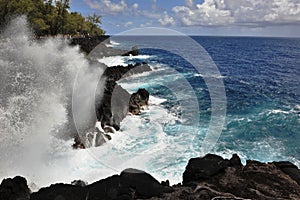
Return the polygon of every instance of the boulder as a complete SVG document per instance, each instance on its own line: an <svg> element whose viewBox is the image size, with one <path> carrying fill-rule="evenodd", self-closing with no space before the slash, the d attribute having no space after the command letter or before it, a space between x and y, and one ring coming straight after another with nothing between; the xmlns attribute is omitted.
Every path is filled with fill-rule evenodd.
<svg viewBox="0 0 300 200"><path fill-rule="evenodd" d="M103 199L108 199L106 200L115 199L144 199L162 195L167 192L172 192L173 190L169 187L161 185L160 183L149 174L143 171L138 170L134 169L127 169L123 171L119 176L113 176L108 178L94 183L88 186L89 198L90 200Z"/></svg>
<svg viewBox="0 0 300 200"><path fill-rule="evenodd" d="M142 106L144 106L148 105L149 97L149 92L143 88L142 89L138 89L138 91L137 92L132 94L130 98L129 105L129 112L133 114L139 114L141 111Z"/></svg>
<svg viewBox="0 0 300 200"><path fill-rule="evenodd" d="M244 165L242 165L240 157L236 154L233 154L231 159L229 161L229 165L233 167L241 167Z"/></svg>
<svg viewBox="0 0 300 200"><path fill-rule="evenodd" d="M207 155L201 158L194 158L190 159L186 168L183 174L183 185L187 185L192 182L199 181L203 181L209 179L214 176L220 173L224 173L227 166L228 166L228 162L227 162L220 156L215 155L211 154L207 154Z"/></svg>
<svg viewBox="0 0 300 200"><path fill-rule="evenodd" d="M17 176L12 179L10 178L5 179L1 182L0 189L0 199L3 200L29 200L30 198L30 190L28 187L26 179L22 177L18 176Z"/></svg>

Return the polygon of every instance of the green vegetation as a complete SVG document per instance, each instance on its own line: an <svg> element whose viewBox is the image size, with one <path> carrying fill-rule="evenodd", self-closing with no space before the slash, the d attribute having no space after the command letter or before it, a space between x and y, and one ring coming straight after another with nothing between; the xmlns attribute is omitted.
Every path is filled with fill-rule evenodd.
<svg viewBox="0 0 300 200"><path fill-rule="evenodd" d="M0 27L4 26L7 21L14 17L21 15L26 15L31 26L33 30L37 36L58 35L58 34L67 35L79 35L77 36L86 35L104 35L105 31L100 28L101 22L101 16L94 14L85 18L79 13L75 12L69 12L70 5L69 0L0 0Z"/></svg>

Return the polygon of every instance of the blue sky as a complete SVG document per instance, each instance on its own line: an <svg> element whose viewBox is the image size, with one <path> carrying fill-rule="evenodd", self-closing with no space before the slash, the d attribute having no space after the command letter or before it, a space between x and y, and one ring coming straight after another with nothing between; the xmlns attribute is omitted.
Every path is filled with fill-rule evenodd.
<svg viewBox="0 0 300 200"><path fill-rule="evenodd" d="M107 34L116 34L133 28L154 27L164 27L179 31L185 34L194 35L219 35L230 36L234 35L239 36L269 36L292 37L300 37L300 0L71 0L71 11L76 11L81 13L85 16L95 13L103 16L102 19L102 28L107 31Z"/></svg>

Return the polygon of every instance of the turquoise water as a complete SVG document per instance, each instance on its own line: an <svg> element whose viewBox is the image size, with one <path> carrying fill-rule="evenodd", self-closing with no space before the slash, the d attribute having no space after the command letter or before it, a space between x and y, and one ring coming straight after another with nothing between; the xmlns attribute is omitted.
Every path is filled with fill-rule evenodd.
<svg viewBox="0 0 300 200"><path fill-rule="evenodd" d="M245 159L256 159L261 161L284 160L289 160L299 165L300 155L300 92L299 88L300 78L300 39L276 38L219 37L191 37L198 43L203 46L219 69L225 87L227 100L227 112L225 125L218 141L212 151L221 155L235 152L239 154ZM146 87L152 95L168 100L160 105L179 116L177 96L164 85L175 83L176 76L183 75L192 87L197 97L199 108L200 127L185 127L186 135L191 135L195 137L188 146L192 146L193 151L200 152L203 139L207 130L211 114L210 110L211 106L210 95L202 75L188 62L179 56L164 50L144 48L140 50L140 54L151 55L146 61L154 66L154 72L147 76L124 81L124 86L133 91L139 87ZM140 44L165 43L178 49L182 48L180 37L135 37L116 37L112 40L118 43L121 48ZM180 122L170 125L164 124L164 131L169 135L179 134L176 126L180 126ZM187 48L185 53L197 57L200 53ZM176 74L170 76L166 71L170 68L177 70Z"/></svg>

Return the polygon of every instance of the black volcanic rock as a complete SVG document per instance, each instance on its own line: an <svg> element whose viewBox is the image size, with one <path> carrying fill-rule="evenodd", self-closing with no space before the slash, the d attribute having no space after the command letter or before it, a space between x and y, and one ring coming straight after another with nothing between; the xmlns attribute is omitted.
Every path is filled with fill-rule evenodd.
<svg viewBox="0 0 300 200"><path fill-rule="evenodd" d="M189 160L188 164L184 173L183 174L183 184L186 185L191 182L200 181L206 180L219 173L224 172L228 164L222 157L215 155L211 154L207 154L205 157L201 158L193 158Z"/></svg>
<svg viewBox="0 0 300 200"><path fill-rule="evenodd" d="M145 63L138 63L134 65L131 64L126 67L122 66L107 67L103 75L106 80L105 86L104 93L102 100L99 105L96 106L97 110L97 118L101 123L102 127L109 126L114 127L114 129L119 130L120 128L120 123L125 117L129 111L129 107L135 103L130 103L133 98L131 98L132 95L130 94L119 85L115 82L121 79L135 74L146 72L151 70L150 66ZM149 97L149 93L144 89L140 89L137 94L139 95L139 103L147 104Z"/></svg>
<svg viewBox="0 0 300 200"><path fill-rule="evenodd" d="M146 63L138 63L134 64L130 64L126 66L118 65L119 66L107 67L105 70L103 76L107 78L108 81L117 81L121 79L121 78L125 78L135 74L139 74L144 72L148 72L152 70L151 69L150 66Z"/></svg>
<svg viewBox="0 0 300 200"><path fill-rule="evenodd" d="M31 200L78 200L82 200L86 199L87 195L87 191L86 188L69 184L65 184L59 183L61 184L55 184L45 188L40 189L39 191L31 194L30 199Z"/></svg>
<svg viewBox="0 0 300 200"><path fill-rule="evenodd" d="M148 105L149 97L149 92L143 88L142 89L138 89L138 91L137 92L132 94L130 98L129 107L129 112L133 114L139 114L141 111L141 107L144 106Z"/></svg>
<svg viewBox="0 0 300 200"><path fill-rule="evenodd" d="M183 175L183 184L186 186L193 186L196 188L192 194L190 190L183 190L188 193L184 195L187 197L195 196L199 199L201 195L207 195L211 198L216 196L220 196L234 198L263 199L300 199L300 187L297 183L300 171L296 166L288 162L261 163L261 162L250 160L247 161L245 166L241 166L240 159L236 154L230 160L224 159L219 156L209 154L201 158L194 158L190 160ZM182 193L181 188L177 192Z"/></svg>
<svg viewBox="0 0 300 200"><path fill-rule="evenodd" d="M233 167L242 167L243 166L241 162L241 160L237 154L233 154L231 159L229 161L229 165Z"/></svg>
<svg viewBox="0 0 300 200"><path fill-rule="evenodd" d="M89 53L88 58L92 60L96 60L100 58L106 57L117 56L137 56L139 52L138 51L137 47L133 47L132 50L126 50L109 47L106 46L106 44L101 44L103 43L99 44L89 51L84 51L87 53Z"/></svg>
<svg viewBox="0 0 300 200"><path fill-rule="evenodd" d="M70 42L70 45L79 45L81 50L84 52L89 53L97 46L100 44L101 44L106 47L105 44L109 44L110 42L109 36L94 36L92 37L84 37L72 38Z"/></svg>
<svg viewBox="0 0 300 200"><path fill-rule="evenodd" d="M13 178L14 179L8 178L3 180L0 186L0 199L3 200L29 200L30 198L30 191L27 185L27 182L25 178L18 176L17 176Z"/></svg>
<svg viewBox="0 0 300 200"><path fill-rule="evenodd" d="M30 195L30 200L58 200L62 199L67 200L101 200L103 199L108 200L149 199L153 200L164 199L172 200L211 199L230 199L234 200L239 199L272 200L292 199L296 200L300 199L300 186L297 182L297 178L300 171L298 167L289 162L281 162L263 163L256 161L248 160L245 166L241 166L240 159L236 154L229 160L216 155L209 154L203 157L190 159L189 163L184 174L184 185L179 184L169 187L168 181L160 183L148 173L134 169L126 169L119 175L115 175L88 185L81 181L76 181L72 184L56 184L41 189L37 192L30 194L25 178L17 177L13 179L4 179L0 186L0 199L11 200L19 199L22 200L28 200Z"/></svg>
<svg viewBox="0 0 300 200"><path fill-rule="evenodd" d="M300 184L300 171L297 166L291 163L291 162L286 161L282 161L280 162L273 162L273 163L276 167L280 169L298 183L299 186Z"/></svg>
<svg viewBox="0 0 300 200"><path fill-rule="evenodd" d="M138 199L136 198L144 199L162 195L162 194L173 191L173 189L162 185L155 179L150 175L142 171L134 169L128 169L123 171L120 175L115 175L102 180L96 182L87 186L76 186L68 184L59 184L51 185L50 187L44 188L35 193L31 194L31 200L51 200L55 199L74 200L99 200L106 199L104 200L133 199Z"/></svg>

